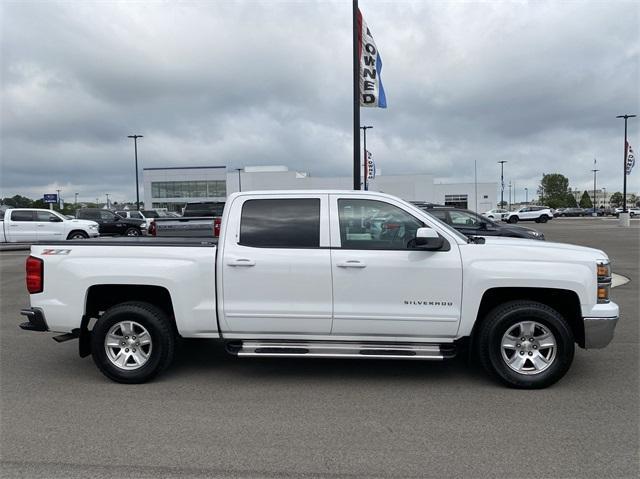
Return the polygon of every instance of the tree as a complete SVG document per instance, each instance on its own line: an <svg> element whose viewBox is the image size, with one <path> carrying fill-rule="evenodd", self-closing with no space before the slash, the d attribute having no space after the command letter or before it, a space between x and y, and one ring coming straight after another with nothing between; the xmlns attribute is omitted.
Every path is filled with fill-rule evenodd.
<svg viewBox="0 0 640 479"><path fill-rule="evenodd" d="M550 174L543 174L541 182L538 188L538 194L544 204L552 208L562 207L566 205L567 197L570 193L569 186L569 180L564 175L556 173Z"/></svg>
<svg viewBox="0 0 640 479"><path fill-rule="evenodd" d="M17 208L28 208L32 206L33 200L20 195L16 195L10 198L3 198L2 201L3 204Z"/></svg>
<svg viewBox="0 0 640 479"><path fill-rule="evenodd" d="M623 200L623 196L621 192L614 192L616 193L612 194L609 201L611 206L615 207L619 207L622 206Z"/></svg>
<svg viewBox="0 0 640 479"><path fill-rule="evenodd" d="M593 206L592 201L588 192L585 190L582 195L579 204L581 208L592 208Z"/></svg>
<svg viewBox="0 0 640 479"><path fill-rule="evenodd" d="M570 193L566 196L565 205L567 207L574 208L578 206L577 202L574 195Z"/></svg>

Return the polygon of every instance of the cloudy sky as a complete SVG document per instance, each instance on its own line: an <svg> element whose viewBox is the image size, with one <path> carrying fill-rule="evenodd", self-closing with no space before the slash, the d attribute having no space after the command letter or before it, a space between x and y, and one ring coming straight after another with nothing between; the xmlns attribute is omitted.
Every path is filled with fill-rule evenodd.
<svg viewBox="0 0 640 479"><path fill-rule="evenodd" d="M68 199L76 192L87 201L110 192L116 201L135 198L132 133L145 135L138 148L141 167L225 165L229 168L279 164L317 176L350 176L352 159L351 1L186 1L182 2L44 1L2 1L1 6L1 146L0 197L21 194L36 197L59 188ZM388 109L363 109L362 122L373 126L367 141L383 174L429 173L444 182L473 181L473 162L477 159L480 182L499 180L498 160L507 160L504 177L516 183L520 200L525 186L533 192L543 171L567 174L573 187L588 188L592 183L593 158L598 159L599 183L611 191L622 189L623 122L615 115L640 112L640 5L639 1L533 2L386 1L360 0L360 7L381 52ZM640 150L640 120L630 120L629 138L636 151ZM640 191L640 169L638 165L629 179L630 191Z"/></svg>

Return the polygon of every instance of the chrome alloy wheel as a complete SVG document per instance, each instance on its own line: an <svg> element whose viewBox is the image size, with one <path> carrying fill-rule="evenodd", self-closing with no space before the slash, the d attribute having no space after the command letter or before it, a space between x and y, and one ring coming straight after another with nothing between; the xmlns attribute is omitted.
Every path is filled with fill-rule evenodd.
<svg viewBox="0 0 640 479"><path fill-rule="evenodd" d="M545 326L535 321L521 321L510 327L502 337L501 346L502 357L508 367L519 374L534 375L541 373L551 366L556 357L557 347L556 339L552 332Z"/></svg>
<svg viewBox="0 0 640 479"><path fill-rule="evenodd" d="M145 365L150 357L152 346L152 341L149 332L141 325L134 321L122 321L113 325L109 330L105 338L104 344L107 357L112 364L117 367L124 370L136 370Z"/></svg>

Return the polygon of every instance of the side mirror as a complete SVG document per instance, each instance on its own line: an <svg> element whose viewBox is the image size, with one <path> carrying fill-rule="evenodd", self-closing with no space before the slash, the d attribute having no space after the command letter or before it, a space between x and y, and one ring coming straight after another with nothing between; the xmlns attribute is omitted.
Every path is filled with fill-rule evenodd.
<svg viewBox="0 0 640 479"><path fill-rule="evenodd" d="M444 239L434 229L430 228L419 228L416 233L415 244L417 249L431 251L441 250L444 244Z"/></svg>
<svg viewBox="0 0 640 479"><path fill-rule="evenodd" d="M481 221L479 224L479 229L482 230L487 230L488 226L488 223L484 221Z"/></svg>
<svg viewBox="0 0 640 479"><path fill-rule="evenodd" d="M50 222L61 222L64 221L60 218L56 216L50 216L49 219Z"/></svg>

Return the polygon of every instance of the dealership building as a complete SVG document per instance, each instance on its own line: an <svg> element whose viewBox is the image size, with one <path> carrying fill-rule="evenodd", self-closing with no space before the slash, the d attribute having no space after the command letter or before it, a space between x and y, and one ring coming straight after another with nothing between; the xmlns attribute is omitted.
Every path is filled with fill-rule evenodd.
<svg viewBox="0 0 640 479"><path fill-rule="evenodd" d="M186 203L202 201L225 201L227 196L233 192L255 190L352 190L352 177L321 177L311 176L308 172L293 171L284 166L260 166L248 167L238 170L229 170L224 166L194 166L190 167L143 168L144 203L146 207L159 208L180 212ZM413 175L380 175L369 182L369 189L394 195L409 201L422 201L473 209L482 212L496 207L498 184L494 182L488 183L440 183L435 181L432 175L417 174Z"/></svg>

